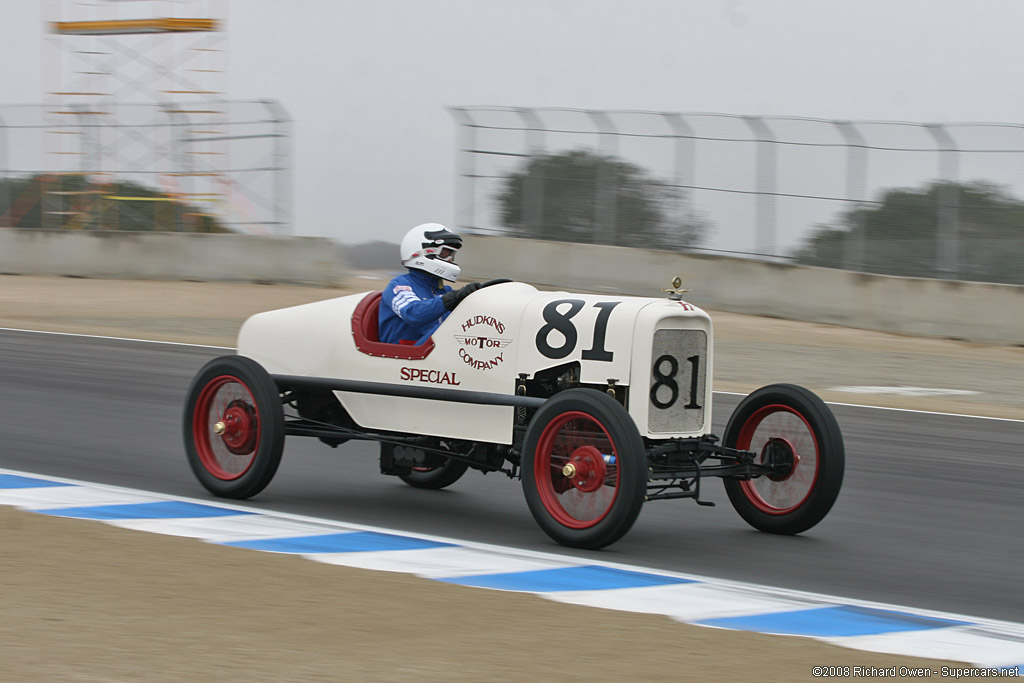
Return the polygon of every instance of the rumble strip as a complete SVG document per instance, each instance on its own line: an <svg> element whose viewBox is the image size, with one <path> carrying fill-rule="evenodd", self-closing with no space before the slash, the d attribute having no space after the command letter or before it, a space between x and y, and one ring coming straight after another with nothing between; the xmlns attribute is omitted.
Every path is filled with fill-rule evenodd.
<svg viewBox="0 0 1024 683"><path fill-rule="evenodd" d="M124 528L199 539L206 542L269 552L287 553L330 564L405 573L452 584L531 593L556 601L617 610L664 615L684 623L736 630L810 637L854 649L966 662L977 666L1014 668L1024 676L1024 625L860 601L597 561L499 547L242 507L0 469L0 504L48 515L96 520Z"/></svg>

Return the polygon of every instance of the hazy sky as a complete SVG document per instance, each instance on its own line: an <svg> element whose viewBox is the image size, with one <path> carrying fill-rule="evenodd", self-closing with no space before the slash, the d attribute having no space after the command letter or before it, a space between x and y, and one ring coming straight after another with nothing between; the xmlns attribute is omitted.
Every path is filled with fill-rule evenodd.
<svg viewBox="0 0 1024 683"><path fill-rule="evenodd" d="M233 0L229 5L230 98L279 99L294 120L295 233L328 236L344 241L397 240L410 226L427 221L452 222L454 215L455 125L444 106L481 104L799 115L822 118L927 121L1022 121L1020 29L1024 24L1024 3L1017 0L568 0L292 0ZM0 104L41 101L40 63L42 28L38 3L25 0L0 0ZM159 2L138 2L140 16L150 15Z"/></svg>

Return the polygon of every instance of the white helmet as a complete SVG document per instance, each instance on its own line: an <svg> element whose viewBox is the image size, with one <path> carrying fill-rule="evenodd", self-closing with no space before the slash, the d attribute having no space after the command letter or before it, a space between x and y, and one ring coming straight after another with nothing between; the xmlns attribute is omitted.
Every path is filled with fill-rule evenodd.
<svg viewBox="0 0 1024 683"><path fill-rule="evenodd" d="M454 283L462 270L455 262L455 254L462 245L462 238L449 231L445 226L438 223L425 223L412 228L403 238L400 245L401 261L405 267L418 269Z"/></svg>

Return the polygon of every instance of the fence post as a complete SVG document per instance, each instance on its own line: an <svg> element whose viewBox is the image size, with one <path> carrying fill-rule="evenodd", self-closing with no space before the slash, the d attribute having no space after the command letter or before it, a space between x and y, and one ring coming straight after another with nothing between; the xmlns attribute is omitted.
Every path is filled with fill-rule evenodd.
<svg viewBox="0 0 1024 683"><path fill-rule="evenodd" d="M515 108L516 112L523 121L526 133L527 157L527 166L524 170L524 181L521 212L525 236L537 235L541 234L540 227L543 221L544 195L544 185L541 179L534 173L530 173L530 166L536 157L544 153L543 123L539 115L533 108Z"/></svg>
<svg viewBox="0 0 1024 683"><path fill-rule="evenodd" d="M473 152L475 145L475 137L474 122L468 110L460 107L449 107L449 112L458 124L456 148L456 169L458 182L455 189L455 221L458 229L470 229L475 218L474 213L474 163Z"/></svg>
<svg viewBox="0 0 1024 683"><path fill-rule="evenodd" d="M182 192L184 175L179 175L186 172L186 156L185 148L189 133L184 124L177 124L176 120L183 115L174 112L169 105L162 103L157 106L167 119L170 130L170 187L177 195L178 201L172 202L173 214L173 228L175 232L184 232L184 220L182 214L181 206L184 196Z"/></svg>
<svg viewBox="0 0 1024 683"><path fill-rule="evenodd" d="M595 243L600 244L615 245L618 230L617 219L617 180L613 164L617 162L617 146L615 136L616 130L607 112L591 110L587 112L594 122L601 137L602 146L609 159L609 163L601 163L598 168L598 176L596 180L596 201L594 221L596 239Z"/></svg>
<svg viewBox="0 0 1024 683"><path fill-rule="evenodd" d="M4 118L0 115L0 191L3 191L0 195L0 227L14 227L10 224L12 219L11 212L11 197L10 180L8 177L8 129L7 124Z"/></svg>
<svg viewBox="0 0 1024 683"><path fill-rule="evenodd" d="M193 140L193 134L188 133L189 120L186 114L176 110L167 104L160 104L160 108L168 119L171 130L171 150L170 154L172 171L176 190L180 190L179 194L183 199L187 196L191 206L191 194L195 185L195 179L190 175L193 171L193 159L188 152L188 146ZM179 231L185 231L186 222L194 221L196 217L182 215L181 207L176 207L175 214L175 228Z"/></svg>
<svg viewBox="0 0 1024 683"><path fill-rule="evenodd" d="M852 121L832 121L845 139L847 150L847 199L856 203L854 208L855 224L844 242L842 265L844 270L866 271L865 254L866 227L864 213L867 181L866 142Z"/></svg>
<svg viewBox="0 0 1024 683"><path fill-rule="evenodd" d="M681 113L664 112L660 114L666 119L672 130L674 141L674 183L679 193L678 210L680 226L682 227L687 219L687 207L692 205L692 197L695 173L694 134L693 130Z"/></svg>
<svg viewBox="0 0 1024 683"><path fill-rule="evenodd" d="M939 155L939 174L942 182L937 196L938 202L938 215L939 245L936 257L936 267L945 279L959 279L959 188L956 184L959 176L959 152L953 139L942 124L923 124L936 142Z"/></svg>
<svg viewBox="0 0 1024 683"><path fill-rule="evenodd" d="M755 251L760 255L775 257L776 219L776 177L777 157L773 133L761 116L742 116L744 120L754 133L756 137L754 141L758 143L756 164L757 168L756 228Z"/></svg>
<svg viewBox="0 0 1024 683"><path fill-rule="evenodd" d="M277 100L266 100L262 102L271 114L272 118L274 139L273 150L273 163L275 183L274 192L274 215L275 231L279 234L294 233L294 226L290 224L291 191L292 187L290 171L290 164L288 143L291 139L286 130L291 121L283 106Z"/></svg>

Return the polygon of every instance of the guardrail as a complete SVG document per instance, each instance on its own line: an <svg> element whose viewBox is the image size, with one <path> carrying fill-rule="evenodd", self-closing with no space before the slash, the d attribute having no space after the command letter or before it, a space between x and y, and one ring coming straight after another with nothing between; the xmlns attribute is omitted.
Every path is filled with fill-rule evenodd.
<svg viewBox="0 0 1024 683"><path fill-rule="evenodd" d="M539 285L578 290L661 297L675 275L682 277L688 301L708 309L771 317L832 324L879 331L1001 345L1024 345L1024 286L898 277L709 255L689 255L681 253L486 236L469 235L460 256L466 280L510 277Z"/></svg>
<svg viewBox="0 0 1024 683"><path fill-rule="evenodd" d="M571 290L656 296L679 274L689 292L685 297L694 304L714 310L846 326L909 335L956 339L977 343L1024 346L1024 286L897 277L717 256L488 236L467 235L460 259L464 269L463 281L508 277L542 286ZM107 232L0 228L0 274L53 275L102 278L275 283L333 287L346 285L349 270L345 247L326 238L216 234Z"/></svg>
<svg viewBox="0 0 1024 683"><path fill-rule="evenodd" d="M227 234L11 229L0 228L0 274L53 275L94 278L275 283L335 287L345 285L348 272L344 246L325 238Z"/></svg>

